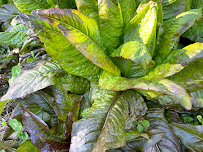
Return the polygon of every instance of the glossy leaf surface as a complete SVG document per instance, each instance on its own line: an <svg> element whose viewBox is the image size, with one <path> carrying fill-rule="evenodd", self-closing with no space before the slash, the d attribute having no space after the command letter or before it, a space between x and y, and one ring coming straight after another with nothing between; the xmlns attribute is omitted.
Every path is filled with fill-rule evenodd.
<svg viewBox="0 0 203 152"><path fill-rule="evenodd" d="M14 3L17 8L24 13L29 14L31 14L32 11L38 9L46 9L50 7L47 0L25 0L27 1L23 0L13 0Z"/></svg>
<svg viewBox="0 0 203 152"><path fill-rule="evenodd" d="M171 123L170 126L177 136L179 137L186 147L192 151L202 151L203 149L203 126L201 125L193 126L195 125L185 124Z"/></svg>
<svg viewBox="0 0 203 152"><path fill-rule="evenodd" d="M97 96L95 96L95 99L92 107L87 116L86 116L73 124L72 139L72 143L70 149L70 151L77 151L75 150L84 151L103 151L116 147L124 146L125 144L125 132L124 130L125 126L125 122L128 112L128 107L127 103L125 99L126 97L122 95L119 98L119 94L113 91L101 90L103 89L99 88Z"/></svg>
<svg viewBox="0 0 203 152"><path fill-rule="evenodd" d="M121 42L121 35L123 34L123 30L128 21L133 18L136 9L136 5L134 0L99 0L98 3L99 17L100 29L102 37L103 43L107 50L107 53L110 54L113 50L117 48Z"/></svg>
<svg viewBox="0 0 203 152"><path fill-rule="evenodd" d="M102 68L116 75L120 75L120 71L107 56L104 51L104 50L101 45L101 39L99 30L97 24L95 20L81 13L76 10L71 10L65 9L67 10L55 9L49 9L47 10L40 10L36 12L41 18L47 21L55 26L60 29L69 41L87 58L92 62L101 68ZM77 22L73 21L77 20Z"/></svg>
<svg viewBox="0 0 203 152"><path fill-rule="evenodd" d="M160 59L164 59L171 51L179 37L189 28L193 26L196 21L200 20L202 16L201 11L200 9L194 9L180 14L168 21L164 24L164 29L163 33L160 37L160 41L157 47L156 48L159 53L159 55ZM157 62L160 63L160 62L161 61ZM166 47L163 47L164 46Z"/></svg>
<svg viewBox="0 0 203 152"><path fill-rule="evenodd" d="M22 97L36 91L44 88L51 85L54 85L54 83L52 79L53 78L55 74L62 71L61 67L57 64L53 62L49 62L45 61L40 63L35 67L33 68L22 72L15 80L10 87L6 94L1 98L2 102L4 100L17 98Z"/></svg>
<svg viewBox="0 0 203 152"><path fill-rule="evenodd" d="M51 58L53 58L58 61L58 62L64 70L71 74L79 76L92 80L98 79L101 72L101 69L86 58L74 47L58 29L51 25L46 22L35 15L36 16L26 16L22 15L24 16L20 16L16 19L21 23L24 24L34 30L35 33L39 36L41 41L44 43L47 53L53 57Z"/></svg>
<svg viewBox="0 0 203 152"><path fill-rule="evenodd" d="M175 83L174 82L167 79L163 79L151 82L141 78L139 79L129 79L122 77L115 76L110 74L110 73L104 71L100 78L99 83L103 89L113 90L116 91L120 91L130 89L134 89L149 90L155 93L155 97L156 96L163 94L167 94L172 96L172 97L177 99L183 107L187 109L191 109L192 103L190 97L185 90L185 89Z"/></svg>

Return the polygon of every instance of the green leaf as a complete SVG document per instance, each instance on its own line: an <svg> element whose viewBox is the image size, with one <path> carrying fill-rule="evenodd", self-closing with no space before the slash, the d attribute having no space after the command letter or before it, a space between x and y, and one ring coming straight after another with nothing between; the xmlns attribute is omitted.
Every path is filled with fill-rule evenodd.
<svg viewBox="0 0 203 152"><path fill-rule="evenodd" d="M156 145L157 145L159 150L162 151L181 151L181 144L178 137L175 135L173 131L171 131L166 120L164 116L164 109L158 108L159 107L154 107L149 109L146 116L145 115L145 119L149 121L150 123L150 129L156 129L162 131L160 132L165 132L165 133L161 139Z"/></svg>
<svg viewBox="0 0 203 152"><path fill-rule="evenodd" d="M55 75L56 74L61 72L62 71L61 67L57 64L53 62L45 61L43 61L38 64L38 65L31 69L23 71L15 80L10 87L7 92L1 99L1 101L11 99L22 97L26 95L36 91L44 88L51 85L54 85L54 83L52 79Z"/></svg>
<svg viewBox="0 0 203 152"><path fill-rule="evenodd" d="M186 4L186 0L162 0L163 12L163 19L166 20L170 19L176 16L177 15L182 13L186 11L186 5L190 5L187 3Z"/></svg>
<svg viewBox="0 0 203 152"><path fill-rule="evenodd" d="M62 8L69 8L76 9L76 7L75 0L67 0L69 1L65 0L59 0L59 7Z"/></svg>
<svg viewBox="0 0 203 152"><path fill-rule="evenodd" d="M45 9L50 8L49 4L48 4L47 0L25 0L27 1L21 0L13 0L14 3L17 8L24 13L29 14L31 14L32 11L38 9Z"/></svg>
<svg viewBox="0 0 203 152"><path fill-rule="evenodd" d="M190 64L203 57L203 43L195 43L187 46L182 49L178 50L174 50L164 59L160 65L158 65L153 69L146 75L142 78L149 80L161 79L172 75L179 72Z"/></svg>
<svg viewBox="0 0 203 152"><path fill-rule="evenodd" d="M11 119L9 122L9 124L12 128L12 129L16 131L21 132L23 127L21 123L15 119Z"/></svg>
<svg viewBox="0 0 203 152"><path fill-rule="evenodd" d="M123 33L123 30L126 24L127 23L132 19L135 13L136 8L136 4L134 0L100 0L99 2L98 0L99 17L100 29L102 37L103 43L107 50L107 53L110 54L113 50L117 48L121 42L121 37Z"/></svg>
<svg viewBox="0 0 203 152"><path fill-rule="evenodd" d="M13 27L7 32L0 32L0 45L3 45L15 47L22 47L24 43L29 37L30 36L26 36L27 31L29 28L23 25L17 25ZM37 46L37 43L31 43L31 46Z"/></svg>
<svg viewBox="0 0 203 152"><path fill-rule="evenodd" d="M78 11L98 21L99 19L98 8L98 4L96 0L75 0Z"/></svg>
<svg viewBox="0 0 203 152"><path fill-rule="evenodd" d="M199 42L203 42L203 18L202 20L194 24L194 26L188 29L182 36L191 40L192 41Z"/></svg>
<svg viewBox="0 0 203 152"><path fill-rule="evenodd" d="M12 69L12 76L10 80L9 78L9 85L13 84L12 83L16 78L22 71L20 67L17 65L18 66L13 66Z"/></svg>
<svg viewBox="0 0 203 152"><path fill-rule="evenodd" d="M178 100L183 107L187 109L191 109L192 103L190 97L185 90L185 89L175 83L174 82L167 79L162 79L154 81L151 82L141 78L137 79L128 79L126 78L113 75L105 71L104 71L100 78L99 82L100 86L104 89L117 91L121 91L129 89L140 89L153 92L153 93L156 96L163 94L167 94Z"/></svg>
<svg viewBox="0 0 203 152"><path fill-rule="evenodd" d="M160 37L160 41L156 48L156 50L159 54L157 58L157 63L160 63L161 60L158 58L164 59L171 51L177 41L182 34L188 29L193 26L196 21L200 20L202 16L201 9L194 9L180 14L168 21L164 23L164 29L163 33ZM164 46L166 47L163 47Z"/></svg>
<svg viewBox="0 0 203 152"><path fill-rule="evenodd" d="M149 64L152 58L148 49L146 45L137 41L131 41L126 43L125 43L122 45L111 54L112 57L122 57L126 59L129 59L136 63L136 64L141 66L144 70L147 70L149 68ZM126 69L125 75L127 75L128 71Z"/></svg>
<svg viewBox="0 0 203 152"><path fill-rule="evenodd" d="M147 128L148 126L149 128L150 124L148 120L143 120L142 123L143 126Z"/></svg>
<svg viewBox="0 0 203 152"><path fill-rule="evenodd" d="M149 140L151 139L149 138L148 134L139 132L137 131L130 130L130 131L126 133L126 140L129 140L127 141L132 140L140 136L144 137Z"/></svg>
<svg viewBox="0 0 203 152"><path fill-rule="evenodd" d="M74 94L83 94L89 90L90 85L88 80L83 78L72 75L64 71L65 72L60 72L59 74L55 75L53 79L54 83L56 86L57 87L64 91L69 91Z"/></svg>
<svg viewBox="0 0 203 152"><path fill-rule="evenodd" d="M51 58L53 58L58 61L58 62L64 70L71 74L83 77L88 79L89 80L93 80L98 79L101 72L101 69L86 58L74 47L58 29L51 25L46 22L35 15L36 16L27 16L23 15L25 16L18 16L17 20L23 24L27 26L32 28L36 34L40 37L40 40L44 43L47 53L53 57Z"/></svg>
<svg viewBox="0 0 203 152"><path fill-rule="evenodd" d="M132 19L129 23L128 23L124 31L124 42L127 42L136 40L144 43L149 48L150 48L152 41L153 38L156 32L157 16L157 5L155 2L151 1ZM153 49L149 49L150 53L153 54Z"/></svg>
<svg viewBox="0 0 203 152"><path fill-rule="evenodd" d="M185 68L181 71L170 77L169 78L169 79L174 81L183 87L189 92L193 92L195 91L202 90L203 88L203 78L202 76L203 70L202 66L203 62L203 58L201 58L187 67Z"/></svg>
<svg viewBox="0 0 203 152"><path fill-rule="evenodd" d="M0 22L4 22L9 21L18 15L22 14L22 12L21 12L12 4L4 4L6 5L2 5L0 9Z"/></svg>
<svg viewBox="0 0 203 152"><path fill-rule="evenodd" d="M128 113L128 105L126 100L127 96L123 95L120 96L118 92L103 90L96 86L95 95L95 99L90 111L89 111L88 115L84 117L78 121L73 124L72 138L71 143L70 152L77 151L77 150L84 151L104 151L113 148L123 146L125 145L125 121L127 117Z"/></svg>
<svg viewBox="0 0 203 152"><path fill-rule="evenodd" d="M55 26L60 29L69 41L87 58L92 62L101 68L102 68L116 75L120 75L120 71L107 56L104 51L104 50L101 45L101 39L99 30L97 24L95 20L81 13L76 10L71 10L65 9L67 10L53 9L49 9L47 10L38 10L36 13L43 19L47 21ZM77 22L74 21L77 20Z"/></svg>
<svg viewBox="0 0 203 152"><path fill-rule="evenodd" d="M143 132L143 126L139 124L138 123L137 127L136 127L139 132Z"/></svg>
<svg viewBox="0 0 203 152"><path fill-rule="evenodd" d="M26 152L30 151L34 152L38 152L40 150L29 140L26 141L22 144L20 145L16 151L17 152Z"/></svg>
<svg viewBox="0 0 203 152"><path fill-rule="evenodd" d="M202 151L203 149L203 126L201 125L196 126L188 124L181 124L175 123L171 123L170 126L175 133L181 140L188 149L192 151Z"/></svg>

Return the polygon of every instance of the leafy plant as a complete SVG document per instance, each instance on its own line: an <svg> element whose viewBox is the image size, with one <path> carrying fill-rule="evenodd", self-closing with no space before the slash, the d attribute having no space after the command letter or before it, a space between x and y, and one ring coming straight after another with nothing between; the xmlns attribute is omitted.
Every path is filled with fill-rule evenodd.
<svg viewBox="0 0 203 152"><path fill-rule="evenodd" d="M42 151L55 151L59 150L72 152L79 151L83 152L90 151L94 152L113 151L181 151L181 144L180 139L189 150L202 151L202 131L201 126L195 126L195 130L191 130L192 125L184 125L174 111L185 113L202 110L202 96L203 82L202 77L203 45L201 41L186 45L180 43L181 35L202 20L202 10L197 7L191 7L195 4L190 0L176 0L170 1L150 0L96 0L72 0L68 1L41 0L37 2L33 0L14 0L14 5L4 5L1 10L13 14L10 8L16 7L15 18L9 17L1 21L11 26L5 31L1 32L3 38L0 44L20 48L22 56L28 52L35 60L17 76L12 70L12 74L15 78L5 95L1 99L3 107L8 99L15 99L19 102L13 113L13 117L22 122L33 144ZM170 116L176 118L169 123L165 118L164 109L172 110ZM45 50L38 60L33 51L35 48ZM183 118L185 123L191 123L193 118L188 115ZM197 142L190 141L191 138L195 138ZM189 137L184 139L182 133ZM35 42L39 38L40 42ZM27 65L22 63L22 67Z"/></svg>

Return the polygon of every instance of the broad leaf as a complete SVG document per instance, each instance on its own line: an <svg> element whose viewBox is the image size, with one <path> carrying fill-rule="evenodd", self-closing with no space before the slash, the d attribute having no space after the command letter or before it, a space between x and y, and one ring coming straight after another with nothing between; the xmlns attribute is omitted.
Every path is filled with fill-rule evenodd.
<svg viewBox="0 0 203 152"><path fill-rule="evenodd" d="M147 70L149 68L149 64L152 58L148 49L146 45L137 41L131 41L124 44L113 52L111 55L113 57L122 57L126 59L129 59L136 63L136 64L141 66L144 70ZM125 74L126 76L128 72L125 72Z"/></svg>
<svg viewBox="0 0 203 152"><path fill-rule="evenodd" d="M183 35L183 37L190 39L192 41L199 42L203 42L203 18L202 20L194 24L194 26L187 30Z"/></svg>
<svg viewBox="0 0 203 152"><path fill-rule="evenodd" d="M16 151L17 152L24 152L28 151L37 152L40 150L29 140L26 141L19 146Z"/></svg>
<svg viewBox="0 0 203 152"><path fill-rule="evenodd" d="M78 121L73 124L72 139L72 143L70 148L70 152L79 151L94 151L101 152L113 148L123 146L125 145L125 123L128 113L128 106L125 95L121 95L121 96L117 93L113 91L102 90L101 88L97 88L97 95L95 99L92 107L87 116L84 117Z"/></svg>
<svg viewBox="0 0 203 152"><path fill-rule="evenodd" d="M144 43L149 49L150 47L152 42L152 40L156 31L157 17L157 5L155 2L151 1L132 19L129 23L128 23L124 31L124 42L127 42L137 40ZM150 53L153 54L153 46L152 49L150 49Z"/></svg>
<svg viewBox="0 0 203 152"><path fill-rule="evenodd" d="M202 90L203 88L203 76L202 78L203 70L202 66L203 64L203 58L201 58L184 69L178 73L170 77L169 78L169 79L174 81L183 87L189 92L193 92L195 91Z"/></svg>
<svg viewBox="0 0 203 152"><path fill-rule="evenodd" d="M157 58L157 63L160 63L161 60L159 59L164 59L171 51L179 37L189 28L193 26L195 22L201 19L202 15L201 10L199 9L194 9L180 14L168 21L164 23L164 29L163 33L160 37L160 41L156 48L156 49L159 54Z"/></svg>
<svg viewBox="0 0 203 152"><path fill-rule="evenodd" d="M22 15L24 16L19 16L15 19L17 20L23 24L24 24L34 30L35 33L39 36L41 41L44 43L47 53L53 57L51 58L53 58L58 61L58 62L64 70L71 74L79 76L92 80L98 79L101 72L101 69L86 58L74 47L58 29L51 25L46 22L35 15L35 16L28 16Z"/></svg>
<svg viewBox="0 0 203 152"><path fill-rule="evenodd" d="M7 32L0 32L0 45L3 45L15 47L22 47L24 43L28 38L29 40L29 36L26 35L27 32L29 28L23 25L17 25L13 27ZM37 46L36 41L35 43L31 43L31 46Z"/></svg>
<svg viewBox="0 0 203 152"><path fill-rule="evenodd" d="M187 148L194 152L203 151L203 126L201 125L196 126L188 124L181 124L175 123L171 123L170 126L174 132L181 140Z"/></svg>
<svg viewBox="0 0 203 152"><path fill-rule="evenodd" d="M107 56L104 51L104 50L101 45L101 39L99 30L97 24L95 20L81 13L76 10L71 10L65 9L67 10L55 9L50 9L46 10L40 10L36 12L41 18L52 24L61 30L66 37L82 54L92 62L101 68L102 68L116 75L120 75L120 71ZM77 22L73 21L77 20Z"/></svg>
<svg viewBox="0 0 203 152"><path fill-rule="evenodd" d="M37 66L31 69L23 71L15 80L10 87L7 92L1 99L1 101L11 99L22 97L26 95L36 91L44 88L51 85L54 85L53 78L56 74L62 71L63 71L59 65L53 62L46 61L39 63Z"/></svg>
<svg viewBox="0 0 203 152"><path fill-rule="evenodd" d="M0 22L4 22L8 21L12 19L18 15L22 14L22 12L21 12L12 4L4 4L6 5L2 5L0 9Z"/></svg>
<svg viewBox="0 0 203 152"><path fill-rule="evenodd" d="M122 77L112 75L109 73L105 71L104 71L100 78L99 83L103 89L118 91L120 91L130 89L140 89L148 91L151 94L156 97L157 96L163 94L167 94L178 100L183 107L187 109L191 109L192 103L190 97L185 90L185 89L175 83L174 82L167 79L163 79L154 81L151 82L141 78L137 79L129 79Z"/></svg>
<svg viewBox="0 0 203 152"><path fill-rule="evenodd" d="M60 72L59 74L55 75L53 79L54 83L56 86L57 87L64 91L69 91L74 94L83 94L89 90L89 87L90 85L88 80L83 78L72 75L64 71L65 72Z"/></svg>
<svg viewBox="0 0 203 152"><path fill-rule="evenodd" d="M158 65L153 69L146 75L143 78L148 80L159 79L167 77L179 72L190 64L203 57L203 43L195 43L182 48L184 49L177 50L173 50L167 57L167 58L162 61L162 64Z"/></svg>
<svg viewBox="0 0 203 152"><path fill-rule="evenodd" d="M47 0L25 0L27 1L23 0L13 0L14 3L17 8L24 13L29 14L31 14L32 11L38 9L45 9L50 8L50 7Z"/></svg>
<svg viewBox="0 0 203 152"><path fill-rule="evenodd" d="M76 7L75 0L58 0L59 4L59 7L62 8L69 8L76 9Z"/></svg>
<svg viewBox="0 0 203 152"><path fill-rule="evenodd" d="M194 92L190 93L191 98L192 96L193 107L197 108L198 109L203 108L203 90L201 90Z"/></svg>
<svg viewBox="0 0 203 152"><path fill-rule="evenodd" d="M81 96L72 94L67 94L66 91L62 91L62 90L55 87L53 87L52 90L53 90L54 98L55 99L53 103L53 106L54 110L58 116L58 119L63 120L65 122L66 119L68 114L72 108L75 102L79 101L81 100Z"/></svg>
<svg viewBox="0 0 203 152"><path fill-rule="evenodd" d="M156 108L158 107L154 107L149 109L145 118L147 120L150 122L150 129L157 129L161 131L161 132L165 132L164 136L161 139L157 144L159 151L181 151L181 144L178 137L171 131L164 116L164 109Z"/></svg>
<svg viewBox="0 0 203 152"><path fill-rule="evenodd" d="M98 9L98 5L96 0L75 0L78 11L79 11L84 14L88 16L93 18L98 21L99 19Z"/></svg>
<svg viewBox="0 0 203 152"><path fill-rule="evenodd" d="M35 114L42 112L45 112L49 114L51 118L50 122L48 122L52 125L54 125L57 121L57 116L54 111L52 104L54 99L50 96L44 92L42 91L38 91L38 92L30 94L20 101L18 105L14 108L12 115L15 118L19 120L21 120L22 114L23 112L21 107L19 106L22 105L26 108L26 109Z"/></svg>
<svg viewBox="0 0 203 152"><path fill-rule="evenodd" d="M163 10L163 19L166 20L170 19L176 16L177 15L182 13L186 11L186 5L190 5L187 3L186 4L186 0L162 0Z"/></svg>
<svg viewBox="0 0 203 152"><path fill-rule="evenodd" d="M103 43L107 50L107 53L110 54L113 50L117 48L121 42L121 37L123 33L123 30L127 22L128 23L133 17L136 9L136 5L134 0L100 0L98 1L99 17L100 29L102 37Z"/></svg>

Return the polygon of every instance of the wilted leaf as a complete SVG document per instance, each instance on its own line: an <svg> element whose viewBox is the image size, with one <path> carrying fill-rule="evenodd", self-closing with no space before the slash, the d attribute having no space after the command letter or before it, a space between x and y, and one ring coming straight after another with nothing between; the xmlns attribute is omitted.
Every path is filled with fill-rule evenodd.
<svg viewBox="0 0 203 152"><path fill-rule="evenodd" d="M0 22L4 22L8 21L12 19L18 15L22 14L22 12L21 12L12 4L4 4L6 5L2 5L0 9Z"/></svg>
<svg viewBox="0 0 203 152"><path fill-rule="evenodd" d="M125 26L133 17L135 13L136 8L136 4L134 0L99 0L98 2L100 30L101 32L103 43L107 50L108 55L109 54L115 49L118 47L122 40L121 37L123 33L123 30Z"/></svg>
<svg viewBox="0 0 203 152"><path fill-rule="evenodd" d="M120 75L120 71L113 63L108 57L105 53L103 48L101 45L101 38L98 26L95 20L81 13L76 10L71 10L65 9L67 10L55 9L50 9L46 10L40 10L36 12L41 18L52 24L61 30L66 37L82 54L92 62L101 68L106 70L116 75ZM77 20L77 22L73 21Z"/></svg>
<svg viewBox="0 0 203 152"><path fill-rule="evenodd" d="M164 59L171 51L179 37L188 29L193 26L196 21L200 20L202 16L201 9L193 9L191 10L180 14L168 21L164 23L164 29L163 33L160 37L160 41L156 48L156 50L159 54L157 58L157 63L159 63L162 61L159 59Z"/></svg>
<svg viewBox="0 0 203 152"><path fill-rule="evenodd" d="M50 7L47 0L25 0L27 1L23 0L13 0L14 3L17 8L24 13L29 14L31 14L32 11L38 9L45 9L50 8Z"/></svg>
<svg viewBox="0 0 203 152"><path fill-rule="evenodd" d="M43 20L36 16L28 16L23 15L25 16L18 16L17 20L23 24L33 29L35 33L39 36L41 41L44 43L47 53L53 57L51 58L53 58L58 61L58 62L64 70L71 74L79 76L92 80L98 79L100 74L101 74L101 69L86 58L71 44L61 32L61 31L56 28Z"/></svg>
<svg viewBox="0 0 203 152"><path fill-rule="evenodd" d="M127 117L128 111L128 106L126 100L127 96L121 95L119 98L119 93L112 91L103 90L99 87L97 91L97 96L94 101L93 105L87 116L84 117L78 121L73 124L72 139L72 143L70 148L70 152L78 151L103 151L107 150L111 148L123 146L125 145L125 121Z"/></svg>
<svg viewBox="0 0 203 152"><path fill-rule="evenodd" d="M185 124L171 123L170 126L174 132L181 140L188 149L190 149L190 151L198 152L203 151L203 126L201 125L193 126L195 125Z"/></svg>

